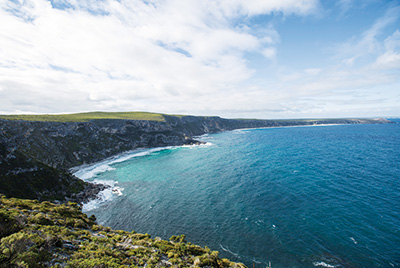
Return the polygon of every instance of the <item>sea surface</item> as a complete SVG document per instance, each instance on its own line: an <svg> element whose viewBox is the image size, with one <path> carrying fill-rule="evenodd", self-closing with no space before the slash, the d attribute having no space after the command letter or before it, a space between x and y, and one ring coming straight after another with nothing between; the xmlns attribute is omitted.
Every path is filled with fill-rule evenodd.
<svg viewBox="0 0 400 268"><path fill-rule="evenodd" d="M207 145L146 149L133 151L91 166L81 167L76 175L86 180L106 183L113 186L100 195L102 199L86 204L83 209L88 215L95 214L99 223L113 228L146 233L166 239L174 235L185 234L188 241L219 251L221 256L243 263L250 267L266 267L271 263L272 268L289 267L400 267L400 120L395 124L371 125L346 125L238 130L198 137Z"/></svg>

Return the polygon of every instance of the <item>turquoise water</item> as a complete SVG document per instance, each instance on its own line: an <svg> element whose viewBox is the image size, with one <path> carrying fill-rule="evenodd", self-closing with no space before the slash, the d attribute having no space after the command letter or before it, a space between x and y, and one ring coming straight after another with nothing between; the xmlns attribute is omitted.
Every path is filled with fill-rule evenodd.
<svg viewBox="0 0 400 268"><path fill-rule="evenodd" d="M348 125L308 127L277 128L234 131L200 137L209 145L138 151L81 170L77 175L87 179L111 183L122 195L104 193L106 201L88 204L84 210L89 214L95 214L99 223L115 228L147 233L167 239L174 234L186 234L188 241L219 251L221 256L244 263L248 266L265 267L270 261L273 268L286 267L400 267L400 124L379 125Z"/></svg>

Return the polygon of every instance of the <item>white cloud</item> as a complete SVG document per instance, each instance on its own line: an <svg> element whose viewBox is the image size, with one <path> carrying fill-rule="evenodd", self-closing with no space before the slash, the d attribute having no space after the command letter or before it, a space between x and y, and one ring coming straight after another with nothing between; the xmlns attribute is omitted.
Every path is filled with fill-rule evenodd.
<svg viewBox="0 0 400 268"><path fill-rule="evenodd" d="M293 13L300 14L308 14L315 11L318 5L318 1L312 0L271 0L267 1L261 0L246 1L238 0L222 0L217 2L219 2L222 8L226 13L230 14L239 12L248 15L255 15L268 13L275 12L281 12L285 14L289 14Z"/></svg>
<svg viewBox="0 0 400 268"><path fill-rule="evenodd" d="M268 47L270 48L266 48L262 50L262 56L263 54L265 58L270 59L274 59L276 56L276 49L273 47Z"/></svg>
<svg viewBox="0 0 400 268"><path fill-rule="evenodd" d="M312 75L314 76L319 74L321 73L321 69L319 68L309 68L304 70L305 74Z"/></svg>
<svg viewBox="0 0 400 268"><path fill-rule="evenodd" d="M244 24L236 27L232 22L243 16L280 12L286 14L306 14L312 12L317 4L316 0L256 1L196 1L180 0L146 1L109 0L101 1L63 1L27 0L23 1L8 1L0 3L0 44L0 84L3 110L15 111L20 110L43 112L61 112L98 109L135 110L139 109L172 111L193 99L238 89L240 85L252 76L253 72L247 65L244 54L248 52L258 53L272 60L277 53L274 46L280 37L271 26L256 34Z"/></svg>
<svg viewBox="0 0 400 268"><path fill-rule="evenodd" d="M73 112L89 110L106 110L110 111L139 110L175 113L210 114L234 117L256 116L263 117L286 117L320 113L340 102L333 98L338 91L343 98L357 98L355 91L347 92L348 88L368 88L395 80L393 75L382 73L373 73L374 68L390 69L398 66L398 32L394 33L383 42L376 39L383 28L397 20L396 9L390 9L386 17L382 18L361 36L361 41L352 40L340 46L339 63L347 59L350 64L346 66L341 63L327 68L316 66L306 69L293 69L280 73L279 53L280 35L271 23L254 28L249 23L253 16L269 14L298 15L313 14L320 7L317 0L242 1L236 0L163 0L159 1L117 0L57 0L52 3L44 0L0 1L0 106L3 112ZM255 70L247 55L262 60L263 71ZM354 69L361 59L371 56L371 50L374 57L359 70Z"/></svg>
<svg viewBox="0 0 400 268"><path fill-rule="evenodd" d="M341 10L341 14L343 15L347 13L351 8L353 5L354 0L339 0L338 2L337 0L337 5L339 6Z"/></svg>
<svg viewBox="0 0 400 268"><path fill-rule="evenodd" d="M291 68L282 68L275 71L281 82L280 86L274 85L277 89L269 98L278 103L285 103L288 109L283 112L276 112L282 115L289 114L309 117L309 115L334 116L341 113L345 115L350 114L357 116L376 116L378 112L385 112L392 115L397 115L400 110L400 95L398 90L400 86L400 30L398 29L388 35L388 31L400 18L399 7L390 7L388 11L365 31L346 42L337 45L334 50L335 57L331 58L328 65L308 68L302 70ZM275 107L274 103L269 103L268 107ZM281 94L276 94L277 90Z"/></svg>
<svg viewBox="0 0 400 268"><path fill-rule="evenodd" d="M348 65L353 65L359 62L365 62L365 60L370 60L375 57L380 53L381 53L384 45L382 41L380 41L380 36L385 29L389 26L392 25L398 21L400 16L400 6L394 6L396 7L389 8L386 12L381 18L377 19L375 23L367 30L360 35L355 37L347 42L340 44L336 47L336 53L337 57L341 58L342 62Z"/></svg>
<svg viewBox="0 0 400 268"><path fill-rule="evenodd" d="M393 34L385 39L384 44L384 49L385 47L384 53L377 58L375 65L377 68L394 69L400 69L400 31L396 30Z"/></svg>

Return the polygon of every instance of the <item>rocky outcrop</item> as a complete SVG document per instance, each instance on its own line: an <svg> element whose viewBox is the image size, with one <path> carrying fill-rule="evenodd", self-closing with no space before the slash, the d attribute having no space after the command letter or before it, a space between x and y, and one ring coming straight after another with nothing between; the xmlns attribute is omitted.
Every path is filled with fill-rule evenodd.
<svg viewBox="0 0 400 268"><path fill-rule="evenodd" d="M192 137L208 133L213 133L242 128L251 128L283 126L327 124L388 123L383 119L376 120L362 119L294 120L239 120L225 119L218 117L172 116L164 115L164 121L109 119L101 119L84 122L52 122L12 120L0 119L0 163L1 171L0 192L9 196L45 199L55 200L64 197L85 200L100 190L99 186L89 185L72 176L67 170L72 167L95 162L120 153L138 148L191 144L199 144ZM22 185L23 191L17 188ZM88 193L78 195L82 191Z"/></svg>

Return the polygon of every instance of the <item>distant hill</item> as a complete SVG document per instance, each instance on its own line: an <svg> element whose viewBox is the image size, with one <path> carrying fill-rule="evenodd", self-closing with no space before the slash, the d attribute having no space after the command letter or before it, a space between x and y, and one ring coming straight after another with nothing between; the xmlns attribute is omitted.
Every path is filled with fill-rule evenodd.
<svg viewBox="0 0 400 268"><path fill-rule="evenodd" d="M104 119L114 119L137 120L164 121L163 114L145 112L89 112L85 113L65 114L51 114L29 115L0 115L0 119L17 120L33 121L56 122L86 122L91 120Z"/></svg>

